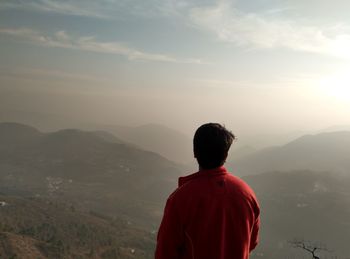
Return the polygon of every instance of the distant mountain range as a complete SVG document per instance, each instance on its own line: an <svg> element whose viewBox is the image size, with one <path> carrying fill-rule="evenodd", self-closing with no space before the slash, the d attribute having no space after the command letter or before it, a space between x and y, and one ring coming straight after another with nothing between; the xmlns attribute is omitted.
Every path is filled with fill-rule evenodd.
<svg viewBox="0 0 350 259"><path fill-rule="evenodd" d="M228 164L232 171L239 175L255 174L272 171L308 170L337 172L340 173L349 174L350 170L350 161L349 157L350 151L350 131L341 131L337 132L330 132L303 136L285 145L267 148L252 153L237 159L233 155Z"/></svg>
<svg viewBox="0 0 350 259"><path fill-rule="evenodd" d="M140 126L136 127L118 126L109 126L99 127L103 130L111 133L127 142L132 143L146 150L152 151L157 153L171 160L182 164L186 164L193 160L192 141L189 137L182 133L178 131L159 124L147 124Z"/></svg>
<svg viewBox="0 0 350 259"><path fill-rule="evenodd" d="M64 197L74 200L79 204L83 204L92 209L97 209L106 213L117 213L127 215L134 215L151 226L156 218L161 216L163 203L171 191L176 188L178 175L185 173L183 167L153 152L142 150L122 142L117 138L105 132L90 132L70 129L49 133L44 133L25 125L14 123L0 123L0 188L15 193L16 192ZM138 208L138 213L133 213Z"/></svg>
<svg viewBox="0 0 350 259"><path fill-rule="evenodd" d="M44 131L52 131L67 128L85 128L91 126L91 123L69 115L69 114L64 115L60 115L60 114L42 111L38 112L31 111L19 109L9 109L5 106L0 103L0 123L12 121L13 122L19 122L27 125L31 125Z"/></svg>
<svg viewBox="0 0 350 259"><path fill-rule="evenodd" d="M0 258L4 253L6 258L15 253L20 258L23 251L39 258L80 258L117 258L116 253L122 258L152 258L156 231L162 215L165 201L168 196L177 186L177 178L187 172L184 167L154 152L146 151L144 147L140 148L115 133L100 131L86 131L70 129L47 133L41 132L31 126L15 123L0 123ZM261 244L251 257L271 259L288 258L303 258L303 251L299 251L291 247L287 242L297 237L325 243L333 253L323 254L322 258L329 257L348 258L350 251L348 247L348 238L350 234L350 180L348 156L350 149L350 132L333 132L304 136L285 145L257 151L251 148L243 148L232 153L232 172L241 175L256 191L262 210ZM91 233L96 232L96 241ZM141 227L146 230L139 230L134 226ZM21 246L29 247L27 251Z"/></svg>

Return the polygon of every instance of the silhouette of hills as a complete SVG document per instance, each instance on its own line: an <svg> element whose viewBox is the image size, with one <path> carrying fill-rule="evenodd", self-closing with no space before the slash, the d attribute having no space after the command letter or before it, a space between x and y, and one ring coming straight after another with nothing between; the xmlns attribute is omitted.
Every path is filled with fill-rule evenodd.
<svg viewBox="0 0 350 259"><path fill-rule="evenodd" d="M343 173L347 174L350 170L350 161L347 156L350 152L350 131L342 131L338 132L330 132L303 136L285 145L267 148L253 153L237 160L233 156L229 164L238 175L256 174L271 171L276 171L303 170L305 169L317 171L327 171Z"/></svg>
<svg viewBox="0 0 350 259"><path fill-rule="evenodd" d="M148 124L136 127L118 126L106 126L101 129L112 133L127 142L132 143L146 150L152 151L157 153L173 161L184 164L188 163L193 158L192 149L192 141L189 137L182 133L178 131L159 124Z"/></svg>
<svg viewBox="0 0 350 259"><path fill-rule="evenodd" d="M28 144L30 142L42 136L42 133L40 132L35 128L27 125L16 123L12 123L8 122L10 123L0 123L0 138L1 144L0 148L7 148L11 146L22 145Z"/></svg>
<svg viewBox="0 0 350 259"><path fill-rule="evenodd" d="M155 153L138 148L125 142L123 138L107 132L70 129L47 133L41 132L32 127L15 123L0 123L0 200L10 205L0 206L0 252L10 256L14 253L21 257L21 251L38 257L42 256L52 258L77 258L82 257L103 258L153 258L146 256L153 252L156 231L162 215L165 201L169 194L176 188L178 175L186 173L186 168ZM293 255L297 258L303 257L287 243L292 239L301 238L323 242L341 258L349 255L348 240L350 234L349 223L350 183L346 160L349 150L350 132L334 132L304 136L283 146L275 147L254 152L251 148L242 149L248 153L233 164L234 172L243 172L244 178L256 192L261 204L262 215L261 244L251 257L277 259ZM79 230L87 236L79 238ZM138 254L130 253L134 246ZM28 250L20 250L21 246L27 246ZM73 241L82 239L84 244ZM97 232L94 240L91 232ZM334 174L335 170L344 174ZM146 230L137 230L136 226ZM68 248L66 243L73 243ZM90 251L87 247L95 247Z"/></svg>
<svg viewBox="0 0 350 259"><path fill-rule="evenodd" d="M0 123L1 139L7 140L7 146L0 149L0 167L1 187L8 192L14 194L24 194L59 197L71 200L90 208L109 214L133 215L150 226L155 222L156 215L160 216L162 211L161 206L167 196L176 186L177 177L183 172L182 167L153 152L146 151L123 143L116 143L115 139L111 142L110 135L99 132L92 132L70 129L49 133L42 133L30 127L14 123Z"/></svg>

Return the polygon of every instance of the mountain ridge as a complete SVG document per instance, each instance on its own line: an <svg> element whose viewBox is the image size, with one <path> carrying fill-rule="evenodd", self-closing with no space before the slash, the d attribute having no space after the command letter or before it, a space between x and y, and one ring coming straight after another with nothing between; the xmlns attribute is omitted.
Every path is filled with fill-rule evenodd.
<svg viewBox="0 0 350 259"><path fill-rule="evenodd" d="M0 150L0 187L11 193L31 193L45 196L64 197L71 199L78 203L85 200L88 208L100 210L107 214L119 213L128 218L128 214L136 215L137 220L147 224L151 227L155 219L161 215L160 209L165 199L177 185L177 179L185 169L181 166L161 156L154 152L136 148L127 144L111 142L97 136L92 132L68 129L47 133L41 133L30 142L22 143L18 140L18 145L10 145L6 148ZM140 210L138 214L132 213L137 206Z"/></svg>
<svg viewBox="0 0 350 259"><path fill-rule="evenodd" d="M306 169L318 171L332 171L342 173L346 173L350 171L350 161L348 161L348 155L350 152L350 131L338 131L336 132L329 132L302 136L282 146L276 146L263 149L248 155L236 161L231 161L235 159L232 157L228 164L239 175L255 174L264 172L278 170L276 171L302 170Z"/></svg>

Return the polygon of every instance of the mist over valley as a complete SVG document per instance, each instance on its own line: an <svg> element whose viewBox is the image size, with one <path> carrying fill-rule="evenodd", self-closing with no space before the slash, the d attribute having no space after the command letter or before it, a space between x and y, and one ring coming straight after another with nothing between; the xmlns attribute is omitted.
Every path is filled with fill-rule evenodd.
<svg viewBox="0 0 350 259"><path fill-rule="evenodd" d="M1 200L4 205L0 207L2 220L3 253L7 255L21 253L17 243L24 242L30 247L30 252L44 257L53 254L58 257L73 257L80 253L84 257L114 258L118 254L123 254L123 258L142 258L152 258L156 235L166 198L177 187L177 177L194 172L192 167L171 161L160 154L146 150L137 140L134 144L129 137L127 142L122 135L100 130L89 131L74 129L66 129L53 132L43 132L31 126L18 123L0 123L0 154ZM323 252L329 258L334 255L346 258L348 253L347 238L350 234L350 177L347 173L348 165L346 158L348 153L347 139L350 133L343 131L304 136L283 146L259 150L243 148L242 155L235 160L235 150L230 157L234 162L228 164L234 174L242 176L255 191L261 204L262 216L261 245L252 255L252 258L278 258L288 255L301 254L288 243L295 238L301 238L325 244L335 252ZM87 218L84 228L95 228L102 233L93 242L88 231L86 235L89 245L78 243L71 247L65 236L75 238L74 229L65 226L77 217ZM107 233L99 223L100 220L107 226L117 220L118 228L109 227ZM163 139L172 139L174 133L170 129L168 135L163 130ZM29 207L43 208L29 216ZM108 245L99 240L105 238L112 240ZM90 223L89 219L96 221L96 225ZM41 214L40 210L46 211L45 216ZM13 219L7 215L16 215ZM119 235L125 232L122 239ZM140 246L138 240L143 240ZM151 134L146 130L145 135Z"/></svg>

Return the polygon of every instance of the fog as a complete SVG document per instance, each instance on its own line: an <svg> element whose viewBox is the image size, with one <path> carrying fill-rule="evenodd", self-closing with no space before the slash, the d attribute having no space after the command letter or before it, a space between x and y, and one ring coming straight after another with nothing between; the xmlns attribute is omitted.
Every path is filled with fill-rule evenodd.
<svg viewBox="0 0 350 259"><path fill-rule="evenodd" d="M110 8L100 8L91 0L82 7L80 1L73 1L63 8L58 4L40 6L36 0L24 4L4 2L0 5L0 44L1 56L0 65L1 121L16 120L14 113L30 122L40 116L70 122L65 124L57 123L35 126L47 128L73 127L82 123L95 124L113 124L135 126L151 123L159 123L181 131L191 136L195 128L204 122L213 121L224 123L241 137L264 134L293 134L297 131L308 132L339 125L349 125L350 97L348 87L349 77L347 72L350 65L348 52L348 16L341 15L348 4L344 2L316 4L285 1L279 3L267 2L259 8L252 4L226 1L218 3L211 1L203 3L196 2L180 5L158 2L143 5L138 1L126 4L111 1L104 4ZM324 9L335 9L338 14L324 18ZM216 28L223 28L224 34ZM67 10L85 10L80 12Z"/></svg>
<svg viewBox="0 0 350 259"><path fill-rule="evenodd" d="M350 125L347 108L341 109L341 104L335 105L328 104L321 99L315 99L299 95L290 89L276 89L272 92L264 92L263 88L243 89L238 88L234 90L222 89L216 90L198 87L195 91L182 89L178 91L174 89L120 89L104 88L99 91L100 85L88 82L58 82L54 79L42 81L38 78L32 79L2 78L1 86L0 121L14 121L26 123L47 131L65 128L88 128L94 126L112 125L137 126L152 123L161 124L180 131L191 137L195 129L204 122L213 121L225 124L230 129L239 137L240 141L254 146L256 140L256 146L260 147L264 138L268 139L264 145L271 141L271 145L285 142L296 136L308 133L318 132L331 127L335 128Z"/></svg>

